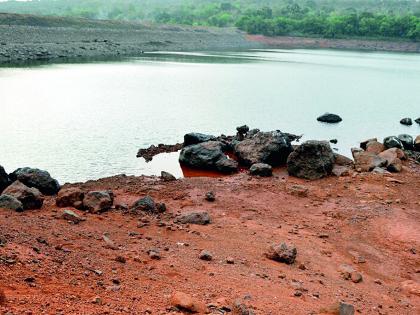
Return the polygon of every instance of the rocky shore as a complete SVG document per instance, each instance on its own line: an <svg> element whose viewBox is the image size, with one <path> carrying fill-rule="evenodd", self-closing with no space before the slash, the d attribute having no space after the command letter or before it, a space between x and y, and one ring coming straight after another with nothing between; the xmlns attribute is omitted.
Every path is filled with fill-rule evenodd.
<svg viewBox="0 0 420 315"><path fill-rule="evenodd" d="M48 172L30 167L21 168L9 174L0 166L0 312L7 314L39 313L70 314L181 314L185 313L210 314L417 314L420 310L419 224L420 220L420 137L390 136L381 141L369 139L353 150L354 161L333 153L327 141L314 141L292 144L298 137L279 131L263 132L240 125L235 136L216 136L194 133L185 135L180 162L196 168L208 168L234 174L222 177L175 178L165 171L160 177L122 175L83 183L60 185Z"/></svg>
<svg viewBox="0 0 420 315"><path fill-rule="evenodd" d="M245 34L235 29L225 29L194 27L166 26L154 26L135 23L108 21L96 21L79 19L27 16L0 13L0 64L37 60L47 61L60 59L117 57L124 56L140 56L143 52L158 51L179 51L226 50L260 48L263 44L246 40Z"/></svg>

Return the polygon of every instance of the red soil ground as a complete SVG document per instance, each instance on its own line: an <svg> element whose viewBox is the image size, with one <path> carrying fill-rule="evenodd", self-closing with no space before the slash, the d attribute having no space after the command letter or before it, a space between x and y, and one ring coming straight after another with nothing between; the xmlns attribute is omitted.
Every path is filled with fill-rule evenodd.
<svg viewBox="0 0 420 315"><path fill-rule="evenodd" d="M88 189L113 189L117 202L130 203L149 193L157 202L166 202L168 212L160 217L146 216L140 217L114 210L101 214L85 214L73 209L87 219L77 225L71 224L61 218L62 209L56 208L54 197L49 197L41 210L19 213L0 209L0 238L4 244L0 248L0 289L4 294L3 301L0 295L0 312L6 314L180 314L169 310L171 294L176 291L184 292L205 303L232 305L236 299L241 299L254 308L255 314L323 314L323 310L339 300L354 305L357 314L420 314L420 166L410 162L402 173L389 176L369 174L328 178L311 182L289 177L284 170L278 170L273 178L254 178L244 173L221 178L187 178L167 183L152 177L131 177L119 176L75 185ZM283 242L294 243L298 251L296 263L289 265L269 260L263 256L268 245ZM172 222L176 214L193 210L207 210L214 221L208 226L181 226ZM364 280L358 284L343 278L339 270L342 264L350 265L362 274ZM308 196L293 195L291 187L296 184L309 188ZM213 261L199 260L198 255L204 248L213 254ZM152 260L146 252L151 249L159 249L161 260ZM204 194L212 189L216 194L216 202L205 202ZM120 248L111 250L103 238L104 232ZM126 263L115 261L118 256L125 257ZM234 264L227 264L226 257L233 257ZM303 295L295 296L297 289Z"/></svg>

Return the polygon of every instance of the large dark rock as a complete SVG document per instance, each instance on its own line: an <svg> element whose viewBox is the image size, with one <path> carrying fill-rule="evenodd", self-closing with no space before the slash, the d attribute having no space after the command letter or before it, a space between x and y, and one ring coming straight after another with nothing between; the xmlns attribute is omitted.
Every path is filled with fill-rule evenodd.
<svg viewBox="0 0 420 315"><path fill-rule="evenodd" d="M384 139L383 143L386 149L392 148L396 148L403 149L403 145L401 141L398 137L392 136L391 136L384 138Z"/></svg>
<svg viewBox="0 0 420 315"><path fill-rule="evenodd" d="M238 165L236 161L228 159L228 157L223 153L222 148L222 144L217 141L209 141L207 142L201 143L185 147L181 150L179 159L180 163L193 168L205 169L212 170L216 170L225 173L232 173L237 171Z"/></svg>
<svg viewBox="0 0 420 315"><path fill-rule="evenodd" d="M10 184L10 180L8 175L5 170L1 165L0 168L0 193Z"/></svg>
<svg viewBox="0 0 420 315"><path fill-rule="evenodd" d="M415 122L418 124L420 124L420 118L416 118L418 119L415 119Z"/></svg>
<svg viewBox="0 0 420 315"><path fill-rule="evenodd" d="M413 150L414 146L414 141L413 137L407 134L402 134L398 136L398 138L401 142L403 145L404 149L409 150Z"/></svg>
<svg viewBox="0 0 420 315"><path fill-rule="evenodd" d="M212 135L210 135L199 133L189 133L184 135L184 146L187 146L201 143L209 141L216 140L216 137Z"/></svg>
<svg viewBox="0 0 420 315"><path fill-rule="evenodd" d="M40 209L42 207L44 199L42 195L38 189L28 187L19 181L15 181L3 191L3 195L9 195L14 197L21 202L24 210L36 209Z"/></svg>
<svg viewBox="0 0 420 315"><path fill-rule="evenodd" d="M236 129L238 133L243 134L247 134L245 133L249 132L250 128L246 125L241 125L243 126L238 126Z"/></svg>
<svg viewBox="0 0 420 315"><path fill-rule="evenodd" d="M88 211L92 213L100 213L108 210L112 207L114 198L113 193L110 191L92 191L85 194L83 201L83 208Z"/></svg>
<svg viewBox="0 0 420 315"><path fill-rule="evenodd" d="M325 113L317 118L318 121L328 123L337 123L342 121L342 118L338 115L330 113Z"/></svg>
<svg viewBox="0 0 420 315"><path fill-rule="evenodd" d="M400 122L401 124L409 126L413 124L412 119L410 118L404 118L400 120Z"/></svg>
<svg viewBox="0 0 420 315"><path fill-rule="evenodd" d="M22 203L16 198L14 196L3 194L4 195L0 195L0 208L10 209L19 212L24 210L23 207Z"/></svg>
<svg viewBox="0 0 420 315"><path fill-rule="evenodd" d="M139 199L135 202L134 202L130 208L132 212L137 212L141 211L143 212L154 213L158 212L157 210L157 206L155 202L152 197L148 196L146 196Z"/></svg>
<svg viewBox="0 0 420 315"><path fill-rule="evenodd" d="M289 155L287 162L287 168L290 175L307 179L318 179L330 175L332 171L334 162L335 161L334 154L330 147L329 143L325 141L319 141L311 140L303 143L293 152Z"/></svg>
<svg viewBox="0 0 420 315"><path fill-rule="evenodd" d="M250 168L250 174L256 176L267 177L272 176L272 168L269 164L259 163L255 163L257 164L253 164Z"/></svg>
<svg viewBox="0 0 420 315"><path fill-rule="evenodd" d="M58 181L51 177L51 175L46 171L34 168L24 167L26 168L20 168L16 170L11 174L9 175L12 181L18 180L27 186L37 188L42 194L47 195L52 195L57 194L60 189L60 185L59 185Z"/></svg>
<svg viewBox="0 0 420 315"><path fill-rule="evenodd" d="M289 155L293 150L288 136L278 131L271 132L259 132L253 135L247 137L242 141L237 143L234 147L234 151L240 163L249 166L258 163L264 163L273 166L285 164Z"/></svg>

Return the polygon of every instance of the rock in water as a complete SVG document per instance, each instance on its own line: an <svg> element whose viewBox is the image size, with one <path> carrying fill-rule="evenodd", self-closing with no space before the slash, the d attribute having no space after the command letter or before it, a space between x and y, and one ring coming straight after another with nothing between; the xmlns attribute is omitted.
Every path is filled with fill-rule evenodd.
<svg viewBox="0 0 420 315"><path fill-rule="evenodd" d="M84 192L80 189L75 187L68 187L70 188L65 188L60 190L56 199L56 205L59 207L68 207L81 208L81 207L83 203L84 196Z"/></svg>
<svg viewBox="0 0 420 315"><path fill-rule="evenodd" d="M307 179L318 179L330 175L332 171L335 159L332 151L328 142L324 141L319 141L311 140L303 143L293 152L289 155L287 162L287 168L290 175Z"/></svg>
<svg viewBox="0 0 420 315"><path fill-rule="evenodd" d="M3 194L4 195L0 195L0 208L2 208L14 210L18 212L24 211L22 203L17 199L14 197L9 195Z"/></svg>
<svg viewBox="0 0 420 315"><path fill-rule="evenodd" d="M394 136L389 136L384 139L383 143L386 149L392 148L396 148L403 149L403 145L399 138L398 138Z"/></svg>
<svg viewBox="0 0 420 315"><path fill-rule="evenodd" d="M250 169L250 174L253 175L257 176L266 177L272 176L272 168L269 164L259 163L255 163L257 164L253 164Z"/></svg>
<svg viewBox="0 0 420 315"><path fill-rule="evenodd" d="M57 180L53 179L50 174L46 171L34 168L24 167L26 168L20 168L14 171L9 177L13 180L18 180L22 183L29 187L33 187L38 189L42 194L47 195L53 195L57 194L60 189L60 186Z"/></svg>
<svg viewBox="0 0 420 315"><path fill-rule="evenodd" d="M408 125L409 126L413 124L412 119L410 118L404 118L400 120L400 123L404 125Z"/></svg>
<svg viewBox="0 0 420 315"><path fill-rule="evenodd" d="M403 145L404 149L409 150L413 150L414 146L414 142L413 137L407 134L400 134L402 135L398 135L398 139L400 140Z"/></svg>
<svg viewBox="0 0 420 315"><path fill-rule="evenodd" d="M211 223L211 219L209 214L205 211L194 211L192 212L184 213L178 216L175 220L177 222L183 224L189 224L206 225Z"/></svg>
<svg viewBox="0 0 420 315"><path fill-rule="evenodd" d="M113 203L113 193L110 191L92 191L87 193L84 197L83 202L83 208L92 213L100 213L108 210L112 207Z"/></svg>
<svg viewBox="0 0 420 315"><path fill-rule="evenodd" d="M44 199L42 195L38 189L34 188L30 188L25 185L19 181L15 181L14 183L9 186L3 191L3 195L9 195L14 197L21 202L24 210L39 209L42 207Z"/></svg>
<svg viewBox="0 0 420 315"><path fill-rule="evenodd" d="M330 113L325 113L317 118L318 121L328 123L337 123L342 121L342 118L338 115Z"/></svg>
<svg viewBox="0 0 420 315"><path fill-rule="evenodd" d="M4 168L0 165L0 195L2 192L10 183L9 177L7 173L6 173Z"/></svg>
<svg viewBox="0 0 420 315"><path fill-rule="evenodd" d="M297 254L297 250L295 246L291 245L289 245L283 242L283 243L276 245L271 245L265 255L269 259L288 264L293 264L296 258Z"/></svg>
<svg viewBox="0 0 420 315"><path fill-rule="evenodd" d="M415 118L415 122L418 124L420 124L420 117L416 119Z"/></svg>
<svg viewBox="0 0 420 315"><path fill-rule="evenodd" d="M236 161L228 159L228 158L223 152L221 143L217 141L210 141L184 147L181 151L179 159L180 163L193 168L213 170L219 171L225 173L232 173L237 171L238 165Z"/></svg>
<svg viewBox="0 0 420 315"><path fill-rule="evenodd" d="M238 158L239 162L247 166L258 163L264 163L273 166L285 164L289 155L293 150L288 136L278 131L273 132L259 132L251 136L246 137L245 139L234 146L234 152Z"/></svg>
<svg viewBox="0 0 420 315"><path fill-rule="evenodd" d="M187 146L201 143L211 141L216 140L216 137L212 135L210 135L199 133L189 133L184 135L184 146Z"/></svg>

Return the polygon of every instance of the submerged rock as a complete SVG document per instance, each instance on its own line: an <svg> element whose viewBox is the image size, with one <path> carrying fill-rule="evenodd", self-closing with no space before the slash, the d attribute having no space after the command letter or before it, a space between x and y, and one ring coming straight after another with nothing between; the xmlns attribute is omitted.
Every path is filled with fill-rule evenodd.
<svg viewBox="0 0 420 315"><path fill-rule="evenodd" d="M332 171L335 158L328 142L324 141L319 141L312 140L303 143L293 152L289 156L287 162L287 168L290 175L307 179L318 179L330 175Z"/></svg>
<svg viewBox="0 0 420 315"><path fill-rule="evenodd" d="M401 141L398 137L393 136L389 136L384 139L383 143L386 149L392 148L396 148L403 149L403 145Z"/></svg>
<svg viewBox="0 0 420 315"><path fill-rule="evenodd" d="M258 163L264 163L273 166L280 165L286 163L287 158L292 151L293 150L288 136L278 131L271 132L258 132L252 136L248 136L242 141L234 145L234 151L240 163L249 166Z"/></svg>
<svg viewBox="0 0 420 315"><path fill-rule="evenodd" d="M4 189L10 184L10 180L8 175L3 167L0 164L0 195Z"/></svg>
<svg viewBox="0 0 420 315"><path fill-rule="evenodd" d="M0 208L3 208L17 211L18 212L24 211L22 203L16 198L13 196L5 194L1 195L0 196Z"/></svg>
<svg viewBox="0 0 420 315"><path fill-rule="evenodd" d="M337 123L342 121L342 119L339 115L330 113L325 113L317 118L318 121L328 123Z"/></svg>
<svg viewBox="0 0 420 315"><path fill-rule="evenodd" d="M416 119L415 118L415 122L418 124L420 124L420 117Z"/></svg>
<svg viewBox="0 0 420 315"><path fill-rule="evenodd" d="M270 246L265 254L266 257L272 260L288 264L293 264L296 258L297 254L297 250L295 246L291 245L289 245L283 242L283 243L276 245L272 245Z"/></svg>
<svg viewBox="0 0 420 315"><path fill-rule="evenodd" d="M269 164L259 163L255 163L257 164L253 164L250 168L250 174L253 175L257 176L266 177L272 176L272 168Z"/></svg>
<svg viewBox="0 0 420 315"><path fill-rule="evenodd" d="M402 134L398 135L398 137L399 141L400 140L403 145L404 149L409 150L413 150L414 146L414 142L413 137L407 134Z"/></svg>
<svg viewBox="0 0 420 315"><path fill-rule="evenodd" d="M211 141L216 140L216 137L212 135L210 135L199 133L189 133L184 135L184 146L187 146L201 143Z"/></svg>
<svg viewBox="0 0 420 315"><path fill-rule="evenodd" d="M180 163L190 167L195 168L213 170L219 171L225 173L232 173L237 171L238 165L236 161L228 159L228 157L223 153L222 148L222 144L217 141L210 141L184 147L181 151L179 159Z"/></svg>
<svg viewBox="0 0 420 315"><path fill-rule="evenodd" d="M110 191L92 191L85 194L83 201L83 208L92 213L99 213L104 212L108 210L112 207L113 203L113 193Z"/></svg>
<svg viewBox="0 0 420 315"><path fill-rule="evenodd" d="M404 125L408 125L409 126L413 124L412 119L410 118L404 118L400 120L400 123Z"/></svg>
<svg viewBox="0 0 420 315"><path fill-rule="evenodd" d="M24 210L39 209L42 207L44 199L41 193L38 189L28 187L19 181L15 181L14 183L9 186L3 191L3 195L8 195L12 196L21 202Z"/></svg>
<svg viewBox="0 0 420 315"><path fill-rule="evenodd" d="M51 177L51 175L46 171L35 168L24 167L26 168L20 168L16 170L11 174L9 176L13 181L18 180L22 183L29 187L33 187L38 189L42 194L47 195L53 195L57 194L60 189L60 185L59 185L58 181Z"/></svg>

